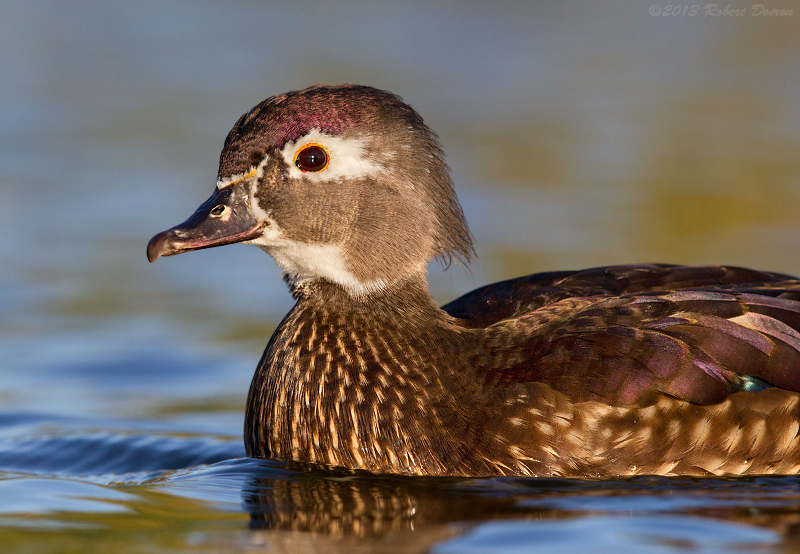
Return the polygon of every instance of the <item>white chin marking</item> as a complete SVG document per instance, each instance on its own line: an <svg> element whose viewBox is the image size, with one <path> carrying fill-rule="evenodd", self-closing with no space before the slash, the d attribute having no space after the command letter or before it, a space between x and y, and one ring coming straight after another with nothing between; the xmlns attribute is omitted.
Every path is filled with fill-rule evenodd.
<svg viewBox="0 0 800 554"><path fill-rule="evenodd" d="M289 177L297 179L306 179L313 182L337 179L352 179L375 175L385 172L385 168L380 159L376 159L376 155L370 155L364 147L365 140L354 137L338 137L322 132L318 129L312 129L309 133L293 142L288 142L280 152L289 169ZM328 165L323 170L316 172L304 172L295 166L295 156L300 149L310 143L319 144L326 149L330 157ZM391 157L392 153L382 153L381 157Z"/></svg>
<svg viewBox="0 0 800 554"><path fill-rule="evenodd" d="M350 271L340 246L327 244L311 244L283 238L283 233L274 222L270 221L269 225L261 236L245 243L257 245L273 257L290 283L297 285L319 279L324 279L342 286L353 296L363 296L386 287L386 282L380 279L364 282L355 277Z"/></svg>

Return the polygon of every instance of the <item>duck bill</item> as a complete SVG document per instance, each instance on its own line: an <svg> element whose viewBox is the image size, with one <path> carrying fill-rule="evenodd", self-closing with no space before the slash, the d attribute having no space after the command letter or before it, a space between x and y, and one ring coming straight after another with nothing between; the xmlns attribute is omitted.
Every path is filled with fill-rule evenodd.
<svg viewBox="0 0 800 554"><path fill-rule="evenodd" d="M156 235L149 242L147 248L147 258L152 263L160 257L179 254L183 252L208 248L254 239L263 232L263 224L252 215L244 188L234 186L215 190L214 194L196 210L194 214L182 223Z"/></svg>

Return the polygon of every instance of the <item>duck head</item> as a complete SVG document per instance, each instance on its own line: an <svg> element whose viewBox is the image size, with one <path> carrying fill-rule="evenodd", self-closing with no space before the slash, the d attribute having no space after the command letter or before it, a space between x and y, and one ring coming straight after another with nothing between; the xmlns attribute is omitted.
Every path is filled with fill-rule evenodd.
<svg viewBox="0 0 800 554"><path fill-rule="evenodd" d="M147 248L148 259L237 242L258 245L275 259L292 287L320 279L338 284L355 297L368 294L425 272L429 260L435 259L469 261L473 243L436 136L423 122L422 118L396 95L369 87L345 85L314 87L269 98L242 116L227 136L221 156L217 184L212 196L186 221L151 238Z"/></svg>

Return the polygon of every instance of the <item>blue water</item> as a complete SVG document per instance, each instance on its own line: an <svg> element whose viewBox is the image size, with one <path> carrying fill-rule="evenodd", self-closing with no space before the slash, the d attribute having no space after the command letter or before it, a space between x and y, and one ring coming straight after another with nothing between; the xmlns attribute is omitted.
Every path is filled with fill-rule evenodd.
<svg viewBox="0 0 800 554"><path fill-rule="evenodd" d="M470 271L430 266L431 292L440 303L488 282L534 272L633 262L727 263L800 274L800 17L654 17L647 4L578 2L465 5L447 2L361 3L161 2L6 0L0 8L0 540L2 552L586 552L781 551L794 549L800 522L798 478L570 480L544 479L428 479L382 476L246 459L242 442L243 409L249 382L261 351L292 301L273 262L259 250L238 245L146 263L144 248L150 236L185 219L213 190L221 141L239 115L269 95L319 82L369 84L398 92L421 113L442 139L479 255Z"/></svg>

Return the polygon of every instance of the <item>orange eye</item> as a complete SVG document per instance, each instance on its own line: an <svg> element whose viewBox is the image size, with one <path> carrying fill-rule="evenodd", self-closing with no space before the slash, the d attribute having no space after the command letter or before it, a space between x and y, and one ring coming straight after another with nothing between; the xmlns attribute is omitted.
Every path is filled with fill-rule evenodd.
<svg viewBox="0 0 800 554"><path fill-rule="evenodd" d="M295 165L302 171L307 172L317 172L323 170L328 165L329 159L327 151L321 145L312 143L304 146L296 154L294 160Z"/></svg>

